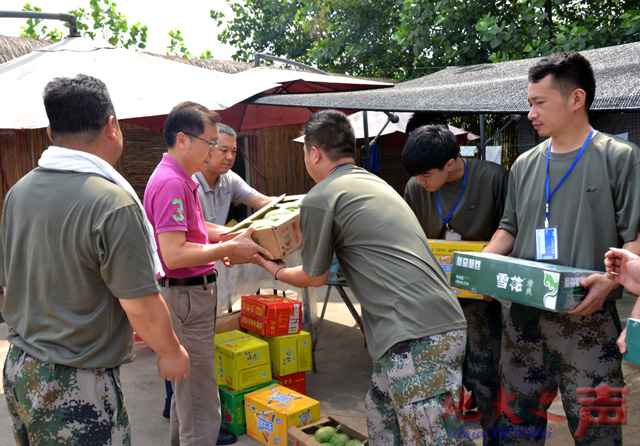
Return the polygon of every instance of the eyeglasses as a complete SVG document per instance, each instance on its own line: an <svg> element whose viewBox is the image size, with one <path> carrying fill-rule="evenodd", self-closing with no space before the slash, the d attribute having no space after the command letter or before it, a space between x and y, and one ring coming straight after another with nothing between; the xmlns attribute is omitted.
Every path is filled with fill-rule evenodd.
<svg viewBox="0 0 640 446"><path fill-rule="evenodd" d="M184 133L189 136L200 140L206 143L210 146L210 149L213 149L217 147L219 143L219 140L213 141L209 141L192 134L185 132Z"/></svg>

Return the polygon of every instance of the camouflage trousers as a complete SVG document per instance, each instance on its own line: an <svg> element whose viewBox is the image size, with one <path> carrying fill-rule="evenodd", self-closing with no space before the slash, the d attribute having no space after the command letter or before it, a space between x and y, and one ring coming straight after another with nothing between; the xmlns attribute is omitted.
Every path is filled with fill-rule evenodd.
<svg viewBox="0 0 640 446"><path fill-rule="evenodd" d="M547 418L558 422L564 419L546 412L559 389L569 429L577 446L621 445L621 425L590 422L582 438L575 439L576 431L580 432L581 398L577 388L595 389L597 385L606 384L613 388L622 388L624 384L621 368L621 355L616 345L621 328L615 302L606 302L601 309L586 317L542 310L516 304L503 310L503 340L501 356L501 382L503 386L505 404L501 404L502 426L501 444L532 444L543 445L546 439L553 436L552 427L547 428ZM518 429L535 434L520 436L515 435ZM615 408L615 404L608 400L605 405ZM622 410L619 403L617 409Z"/></svg>
<svg viewBox="0 0 640 446"><path fill-rule="evenodd" d="M412 445L465 445L469 444L467 439L456 436L455 432L462 428L462 424L451 410L452 405L456 405L461 385L461 369L466 339L466 330L455 330L446 333L398 343L388 350L383 357L374 362L371 387L365 400L369 441L371 446Z"/></svg>
<svg viewBox="0 0 640 446"><path fill-rule="evenodd" d="M458 299L467 322L467 341L463 367L463 385L472 392L476 400L481 425L485 434L483 441L484 446L493 446L499 444L499 437L492 434L500 427L500 418L495 416L496 408L494 404L499 395L499 368L502 332L502 304L496 300L488 301L469 299Z"/></svg>
<svg viewBox="0 0 640 446"><path fill-rule="evenodd" d="M4 390L16 445L36 446L49 445L131 445L131 437L129 417L124 404L124 399L119 378L119 368L99 369L84 369L42 362L30 356L18 348L11 346L8 351L4 367Z"/></svg>

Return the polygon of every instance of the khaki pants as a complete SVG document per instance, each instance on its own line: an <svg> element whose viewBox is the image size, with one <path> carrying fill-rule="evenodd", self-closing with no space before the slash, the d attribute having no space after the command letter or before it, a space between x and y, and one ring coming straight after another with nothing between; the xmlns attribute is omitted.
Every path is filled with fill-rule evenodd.
<svg viewBox="0 0 640 446"><path fill-rule="evenodd" d="M216 316L217 292L216 283L206 285L162 287L161 293L169 308L175 333L180 342L189 353L191 372L188 378L172 383L174 392L171 403L170 432L172 446L207 445L215 446L221 423L220 403L214 368L214 340Z"/></svg>

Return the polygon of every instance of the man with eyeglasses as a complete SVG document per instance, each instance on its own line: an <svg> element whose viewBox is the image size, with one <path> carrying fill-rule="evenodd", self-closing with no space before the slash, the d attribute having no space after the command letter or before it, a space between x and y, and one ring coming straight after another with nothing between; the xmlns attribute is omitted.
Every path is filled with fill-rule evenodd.
<svg viewBox="0 0 640 446"><path fill-rule="evenodd" d="M214 340L217 298L215 260L223 259L226 263L232 255L247 261L252 261L252 255L260 253L272 259L269 252L251 240L251 228L242 235L224 243L211 244L197 194L198 184L191 177L211 155L218 143L219 134L217 126L220 115L195 102L183 102L174 107L166 119L163 132L168 150L150 178L144 196L144 208L154 228L165 278L159 278L161 293L169 308L175 333L190 356L191 376L187 379L173 383L174 394L171 402L170 419L171 445L216 445L221 422L220 405L214 370Z"/></svg>
<svg viewBox="0 0 640 446"><path fill-rule="evenodd" d="M202 163L202 170L193 174L193 179L199 183L198 194L211 240L219 239L219 234L226 230L225 224L227 219L231 203L238 204L242 203L256 210L261 208L272 202L275 197L269 197L262 194L250 186L237 174L231 170L237 155L237 133L226 124L218 123L219 143L211 158Z"/></svg>

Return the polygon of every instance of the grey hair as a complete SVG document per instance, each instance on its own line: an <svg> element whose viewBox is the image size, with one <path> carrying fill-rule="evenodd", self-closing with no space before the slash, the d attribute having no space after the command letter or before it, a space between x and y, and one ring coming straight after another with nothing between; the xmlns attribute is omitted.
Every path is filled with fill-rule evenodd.
<svg viewBox="0 0 640 446"><path fill-rule="evenodd" d="M237 135L235 131L229 126L225 124L219 123L217 124L219 133L226 134L231 136L237 139Z"/></svg>

